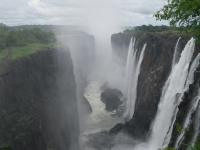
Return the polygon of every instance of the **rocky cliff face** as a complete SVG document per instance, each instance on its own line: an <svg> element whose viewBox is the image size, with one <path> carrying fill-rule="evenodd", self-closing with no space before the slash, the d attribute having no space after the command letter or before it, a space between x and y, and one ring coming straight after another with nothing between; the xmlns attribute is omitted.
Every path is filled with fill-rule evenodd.
<svg viewBox="0 0 200 150"><path fill-rule="evenodd" d="M135 137L141 139L145 139L148 135L150 131L150 127L153 120L157 112L157 109L161 94L163 86L170 72L171 68L172 60L175 47L177 41L179 37L177 34L171 33L130 33L126 32L124 33L114 34L112 37L112 43L114 52L118 55L121 60L122 64L125 64L127 55L128 47L131 37L136 37L136 41L135 48L139 49L141 50L144 43L147 43L146 51L144 57L141 67L141 72L139 76L136 105L135 108L135 113L133 117L130 121L125 124L124 130L131 134ZM183 37L179 44L179 54L189 38L187 37ZM195 51L199 51L199 46L197 46Z"/></svg>
<svg viewBox="0 0 200 150"><path fill-rule="evenodd" d="M8 68L4 69L8 72L1 74L3 74L0 78L0 146L8 145L12 150L43 150L50 149L55 150L78 149L78 117L76 101L76 89L72 62L70 55L67 51L49 50L45 50L11 63Z"/></svg>

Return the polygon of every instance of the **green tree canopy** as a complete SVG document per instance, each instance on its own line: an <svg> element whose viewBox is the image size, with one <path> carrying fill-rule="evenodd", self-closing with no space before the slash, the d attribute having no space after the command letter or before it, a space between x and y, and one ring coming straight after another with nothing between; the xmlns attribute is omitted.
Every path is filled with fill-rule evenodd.
<svg viewBox="0 0 200 150"><path fill-rule="evenodd" d="M188 27L193 27L200 26L200 0L168 0L168 3L159 11L155 14L155 17L159 20L169 20L171 25L176 25Z"/></svg>

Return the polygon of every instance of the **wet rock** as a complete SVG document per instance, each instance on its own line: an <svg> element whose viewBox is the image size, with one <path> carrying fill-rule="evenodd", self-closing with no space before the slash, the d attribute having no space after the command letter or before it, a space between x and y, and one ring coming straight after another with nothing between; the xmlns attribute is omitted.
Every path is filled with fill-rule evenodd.
<svg viewBox="0 0 200 150"><path fill-rule="evenodd" d="M118 109L119 107L122 103L122 96L123 96L121 91L117 89L106 88L106 90L105 88L101 95L101 99L104 104L105 104L106 108L106 110L111 112Z"/></svg>
<svg viewBox="0 0 200 150"><path fill-rule="evenodd" d="M121 123L116 125L109 131L110 134L114 134L114 135L118 133L123 129L124 125L124 124Z"/></svg>

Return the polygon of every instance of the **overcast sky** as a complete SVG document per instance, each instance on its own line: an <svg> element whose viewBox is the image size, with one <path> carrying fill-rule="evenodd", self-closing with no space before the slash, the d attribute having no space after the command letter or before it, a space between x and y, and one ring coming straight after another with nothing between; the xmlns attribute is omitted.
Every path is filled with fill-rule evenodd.
<svg viewBox="0 0 200 150"><path fill-rule="evenodd" d="M94 23L99 20L106 22L112 21L112 23L116 22L122 26L133 26L145 24L154 24L152 25L168 24L165 22L156 21L153 15L156 11L160 9L166 2L166 0L0 0L0 22L10 25L31 24L56 24L79 25L85 25L86 22L90 23L91 19Z"/></svg>

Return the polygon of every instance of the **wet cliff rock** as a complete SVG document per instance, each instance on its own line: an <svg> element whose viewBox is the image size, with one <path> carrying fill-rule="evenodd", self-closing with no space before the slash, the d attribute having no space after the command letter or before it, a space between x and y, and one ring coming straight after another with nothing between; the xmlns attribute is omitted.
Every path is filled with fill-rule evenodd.
<svg viewBox="0 0 200 150"><path fill-rule="evenodd" d="M51 50L45 50L20 59L13 62L5 70L9 72L3 74L0 78L0 147L7 146L14 150L45 150L49 149L56 150L63 150L78 149L78 115L76 106L76 89L72 61L69 52L65 51Z"/></svg>
<svg viewBox="0 0 200 150"><path fill-rule="evenodd" d="M121 91L117 89L106 88L101 94L101 101L105 104L105 108L106 110L111 112L118 109L119 107L122 103L122 99L123 95Z"/></svg>

